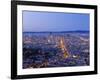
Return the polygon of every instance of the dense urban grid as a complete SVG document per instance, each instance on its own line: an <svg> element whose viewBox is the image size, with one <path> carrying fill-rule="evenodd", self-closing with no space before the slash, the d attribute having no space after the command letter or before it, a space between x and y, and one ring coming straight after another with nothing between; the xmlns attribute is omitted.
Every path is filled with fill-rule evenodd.
<svg viewBox="0 0 100 80"><path fill-rule="evenodd" d="M23 32L23 69L32 68L39 68L56 67L60 67L77 66L89 66L89 52L90 54L89 49L89 32L81 31L74 31L70 32L72 31L68 32Z"/></svg>

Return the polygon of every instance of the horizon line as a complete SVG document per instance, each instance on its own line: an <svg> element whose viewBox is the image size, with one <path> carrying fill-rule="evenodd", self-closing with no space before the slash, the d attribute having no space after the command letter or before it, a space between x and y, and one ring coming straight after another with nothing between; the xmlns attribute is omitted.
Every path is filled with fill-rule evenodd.
<svg viewBox="0 0 100 80"><path fill-rule="evenodd" d="M22 31L25 32L89 32L89 30L73 30L71 31Z"/></svg>

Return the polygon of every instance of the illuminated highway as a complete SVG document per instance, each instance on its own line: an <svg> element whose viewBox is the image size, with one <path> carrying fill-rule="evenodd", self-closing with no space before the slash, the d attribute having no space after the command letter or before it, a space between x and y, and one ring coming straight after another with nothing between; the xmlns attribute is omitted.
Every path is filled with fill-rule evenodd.
<svg viewBox="0 0 100 80"><path fill-rule="evenodd" d="M61 49L63 54L63 58L65 58L65 59L69 57L69 53L66 47L65 48L64 38L60 38L60 43L59 41L60 47Z"/></svg>

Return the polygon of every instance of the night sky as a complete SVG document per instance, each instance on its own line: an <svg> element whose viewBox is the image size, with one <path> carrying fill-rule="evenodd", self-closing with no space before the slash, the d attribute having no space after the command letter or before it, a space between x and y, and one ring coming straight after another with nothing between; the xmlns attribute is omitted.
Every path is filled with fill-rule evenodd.
<svg viewBox="0 0 100 80"><path fill-rule="evenodd" d="M89 31L89 24L90 26L89 21L90 23L89 18L89 14L75 13L65 13L61 12L63 13L59 12L43 12L27 11L23 11L23 32L36 32L53 31L51 32L56 31L56 32L61 31L74 31L78 30L85 31Z"/></svg>

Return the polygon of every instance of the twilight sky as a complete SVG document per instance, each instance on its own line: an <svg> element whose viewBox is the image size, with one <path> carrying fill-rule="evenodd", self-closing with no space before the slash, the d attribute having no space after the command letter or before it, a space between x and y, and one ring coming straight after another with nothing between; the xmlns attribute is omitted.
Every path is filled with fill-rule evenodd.
<svg viewBox="0 0 100 80"><path fill-rule="evenodd" d="M61 13L57 12L59 13L49 12L43 12L27 11L23 11L23 32L35 32L50 31L68 31L83 30L89 30L89 26L90 26L89 22L90 22L89 18L89 14L83 14L79 13L81 14L77 13L78 14L72 13Z"/></svg>

